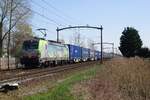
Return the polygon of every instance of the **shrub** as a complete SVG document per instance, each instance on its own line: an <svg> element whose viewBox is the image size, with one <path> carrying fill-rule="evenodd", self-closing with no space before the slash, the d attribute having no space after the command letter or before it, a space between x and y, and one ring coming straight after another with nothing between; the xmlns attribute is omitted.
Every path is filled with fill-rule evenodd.
<svg viewBox="0 0 150 100"><path fill-rule="evenodd" d="M140 57L146 58L150 57L150 50L149 49L145 47L146 48L142 48L138 50L137 49L136 55Z"/></svg>

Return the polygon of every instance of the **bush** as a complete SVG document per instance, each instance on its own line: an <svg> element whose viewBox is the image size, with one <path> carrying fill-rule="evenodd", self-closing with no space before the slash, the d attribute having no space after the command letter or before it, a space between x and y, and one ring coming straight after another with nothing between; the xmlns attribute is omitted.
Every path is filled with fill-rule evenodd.
<svg viewBox="0 0 150 100"><path fill-rule="evenodd" d="M139 34L137 30L131 27L128 27L123 30L122 35L120 39L120 47L119 48L121 52L124 57L134 57L135 55L135 51L136 51L141 48L142 44L142 40L140 38Z"/></svg>
<svg viewBox="0 0 150 100"><path fill-rule="evenodd" d="M146 47L144 48L142 48L136 51L136 55L140 57L147 58L149 58L150 56L150 50Z"/></svg>

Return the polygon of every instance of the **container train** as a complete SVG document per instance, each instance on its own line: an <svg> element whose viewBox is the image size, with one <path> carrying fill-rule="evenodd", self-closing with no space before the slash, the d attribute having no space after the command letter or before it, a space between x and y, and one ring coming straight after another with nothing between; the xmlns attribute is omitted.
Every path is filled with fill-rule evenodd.
<svg viewBox="0 0 150 100"><path fill-rule="evenodd" d="M24 41L22 48L22 55L20 59L21 64L25 66L25 67L38 66L42 66L46 67L52 65L50 66L54 66L60 64L72 63L81 62L97 60L100 60L101 58L101 53L100 51L92 50L88 48L84 48L82 47L69 44L63 44L53 41L47 40L40 38L36 38L32 39Z"/></svg>

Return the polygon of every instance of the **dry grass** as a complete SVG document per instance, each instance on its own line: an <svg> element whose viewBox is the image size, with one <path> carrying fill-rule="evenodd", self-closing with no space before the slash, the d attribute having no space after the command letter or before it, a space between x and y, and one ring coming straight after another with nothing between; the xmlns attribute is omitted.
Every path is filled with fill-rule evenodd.
<svg viewBox="0 0 150 100"><path fill-rule="evenodd" d="M124 98L128 100L150 100L150 61L148 61L138 58L131 58L129 59L114 59L111 61L104 64L105 66L104 70L107 72L107 76L109 76L109 78L116 86L121 93L123 97Z"/></svg>
<svg viewBox="0 0 150 100"><path fill-rule="evenodd" d="M98 72L95 78L85 82L78 84L75 86L74 91L76 91L76 93L77 97L81 95L78 94L83 94L83 100L150 100L150 60L145 60L138 58L132 58L128 59L122 58L116 58L118 59L113 59L104 63L104 66L101 66L101 68Z"/></svg>
<svg viewBox="0 0 150 100"><path fill-rule="evenodd" d="M138 58L132 58L128 59L122 58L116 58L118 59L113 59L110 61L105 62L103 66L99 66L98 64L98 67L100 67L96 72L96 77L92 79L84 81L78 82L77 84L73 85L71 92L76 98L74 99L79 100L150 100L150 60L145 60ZM69 71L70 73L66 72L67 75L64 76L64 78L62 78L63 73L60 74L60 78L55 81L44 87L45 88L50 88L52 85L52 83L59 82L60 82L63 80L60 80L60 79L64 79L65 77L69 76L73 73ZM14 99L15 100L19 100L16 93L14 96L11 93L11 95L12 95ZM5 99L9 100L13 100L12 98L2 98L0 93L0 99L5 100ZM36 91L40 88L36 86L37 88L33 89ZM25 92L23 91L21 92L19 92L19 94ZM79 71L75 71L74 73L76 72L78 72ZM48 84L48 83L49 82L45 83ZM46 90L41 90L44 91Z"/></svg>
<svg viewBox="0 0 150 100"><path fill-rule="evenodd" d="M99 77L95 78L89 81L80 83L81 84L76 84L73 88L73 93L77 99L75 100L123 100L120 95L118 91L117 93L116 87L115 89L114 86L112 86L111 82L106 81L97 79ZM79 99L80 98L82 99Z"/></svg>
<svg viewBox="0 0 150 100"><path fill-rule="evenodd" d="M90 83L89 85L90 81L88 80L84 80L86 81L83 81L79 83L74 84L74 86L72 88L71 93L74 95L75 99L76 100L97 100L95 99L94 99L92 93L88 92L90 91L89 88ZM94 92L94 94L95 94L95 93Z"/></svg>

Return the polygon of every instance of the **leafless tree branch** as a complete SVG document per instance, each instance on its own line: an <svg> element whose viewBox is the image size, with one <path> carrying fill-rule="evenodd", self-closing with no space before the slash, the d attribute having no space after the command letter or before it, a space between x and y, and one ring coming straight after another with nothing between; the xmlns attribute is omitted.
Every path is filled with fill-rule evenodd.
<svg viewBox="0 0 150 100"><path fill-rule="evenodd" d="M28 11L26 12L16 20L16 21L8 31L6 32L5 33L2 39L2 42L4 40L6 36L9 32L9 31L13 29L20 20L26 15L28 15L26 14L30 11Z"/></svg>

